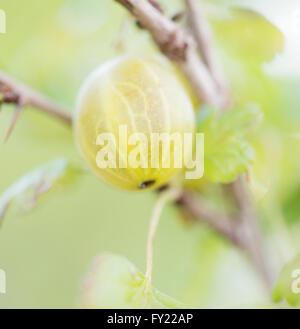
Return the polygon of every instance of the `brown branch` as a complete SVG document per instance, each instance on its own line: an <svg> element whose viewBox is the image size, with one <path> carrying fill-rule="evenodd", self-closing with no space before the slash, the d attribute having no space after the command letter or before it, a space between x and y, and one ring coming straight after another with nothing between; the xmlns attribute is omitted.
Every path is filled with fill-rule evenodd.
<svg viewBox="0 0 300 329"><path fill-rule="evenodd" d="M2 102L7 103L12 103L22 108L29 106L31 106L43 111L44 112L59 119L68 124L72 124L72 117L67 111L47 97L17 81L6 74L0 70L0 93Z"/></svg>
<svg viewBox="0 0 300 329"><path fill-rule="evenodd" d="M231 103L229 95L229 86L223 71L216 55L215 48L213 42L213 36L211 28L202 8L201 3L194 0L186 0L186 4L188 21L200 52L202 56L203 60L207 67L218 88L220 94L223 98L222 108L225 109L230 107Z"/></svg>
<svg viewBox="0 0 300 329"><path fill-rule="evenodd" d="M218 213L208 208L199 197L196 196L195 193L187 191L183 191L181 197L177 200L177 204L185 209L187 214L193 219L207 224L224 237L226 238L238 247L244 249L244 241L243 236L242 227L238 221L221 213Z"/></svg>
<svg viewBox="0 0 300 329"><path fill-rule="evenodd" d="M222 107L222 100L219 95L215 81L212 78L208 70L197 54L197 48L193 37L174 22L166 17L146 0L115 0L124 6L135 16L142 26L150 32L155 42L158 46L163 54L178 64L182 68L192 85L200 99L206 103L211 104L217 107Z"/></svg>
<svg viewBox="0 0 300 329"><path fill-rule="evenodd" d="M171 59L177 62L184 72L191 83L199 99L211 104L217 105L219 108L224 109L228 108L230 104L229 100L230 96L226 81L222 76L212 45L212 36L209 25L192 0L186 0L187 10L194 34L197 41L197 46L192 36L178 26L171 20L167 18L154 8L145 0L115 0L126 7L151 34L154 40L164 54ZM240 178L232 186L236 185L235 194L238 198L239 215L237 220L233 220L223 215L213 213L206 208L196 199L195 195L185 191L178 201L193 218L198 219L207 223L217 231L226 237L237 246L247 251L267 284L269 288L272 281L264 255L264 251L260 242L259 232L256 222L256 215L245 185L240 183ZM197 52L197 47L198 46L206 66L199 60Z"/></svg>
<svg viewBox="0 0 300 329"><path fill-rule="evenodd" d="M140 24L151 33L154 40L164 54L178 64L183 70L194 88L199 99L223 109L229 105L224 100L229 98L228 89L222 87L225 80L221 79L216 58L214 54L211 39L211 33L203 15L195 9L193 0L187 0L188 11L197 43L191 35L163 15L158 5L152 5L157 1L137 0L115 0L127 8L137 19ZM256 221L256 215L245 184L241 178L232 184L232 189L239 212L238 220L235 220L225 215L212 212L191 192L184 191L178 202L184 207L193 218L205 222L237 246L247 251L270 287L271 280L263 250L260 236ZM0 71L0 102L16 104L17 108L8 135L12 130L22 108L29 106L36 107L44 112L57 118L68 124L72 125L72 118L65 110L48 98L36 91L18 82ZM197 45L202 55L205 64L198 58ZM223 92L228 93L225 98Z"/></svg>
<svg viewBox="0 0 300 329"><path fill-rule="evenodd" d="M240 176L236 181L231 184L232 194L235 200L237 207L239 210L239 218L243 226L244 230L244 244L246 249L256 265L257 268L261 274L268 288L271 289L273 281L273 277L267 257L266 258L263 242L261 235L260 230L258 226L256 213L247 187L243 176Z"/></svg>
<svg viewBox="0 0 300 329"><path fill-rule="evenodd" d="M229 240L234 245L247 253L247 254L252 260L263 279L268 290L272 289L273 277L268 261L265 256L263 242L261 238L259 229L256 222L256 216L246 187L241 176L237 181L231 184L233 194L240 208L238 218L232 218L226 215L211 210L193 193L188 191L184 191L176 203L183 208L185 214L191 218L200 222L208 225L223 237Z"/></svg>

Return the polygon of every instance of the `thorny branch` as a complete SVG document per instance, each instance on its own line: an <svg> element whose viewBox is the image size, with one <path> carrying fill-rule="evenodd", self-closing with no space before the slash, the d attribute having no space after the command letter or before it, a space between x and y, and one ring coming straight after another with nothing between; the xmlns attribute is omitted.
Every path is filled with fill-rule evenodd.
<svg viewBox="0 0 300 329"><path fill-rule="evenodd" d="M228 83L222 70L215 51L213 41L213 35L209 24L204 13L200 2L196 2L195 0L186 0L187 15L189 23L190 24L192 33L195 38L197 45L203 60L216 84L218 92L222 101L222 109L226 109L230 108L231 104L229 89Z"/></svg>
<svg viewBox="0 0 300 329"><path fill-rule="evenodd" d="M165 16L147 0L115 0L127 8L136 18L141 25L150 32L155 42L158 46L163 54L167 56L170 59L176 62L185 73L199 98L206 103L222 108L224 107L223 101L218 92L216 84L207 68L198 56L196 43L192 35L179 26L174 22Z"/></svg>
<svg viewBox="0 0 300 329"><path fill-rule="evenodd" d="M6 135L5 139L6 141L12 131L21 112L25 107L30 106L34 107L47 113L48 114L57 118L68 124L72 124L72 119L70 114L64 109L60 106L45 96L38 92L26 86L12 78L0 70L0 103L10 103L16 105L16 109L14 114L9 128Z"/></svg>
<svg viewBox="0 0 300 329"><path fill-rule="evenodd" d="M187 8L187 13L192 31L192 35L180 27L173 20L163 16L161 6L154 0L115 0L125 7L134 15L141 26L149 31L162 53L179 65L185 73L200 100L216 106L221 109L229 108L230 98L226 80L223 75L214 52L210 28L203 13L196 6L194 0L186 0ZM177 202L191 217L202 222L206 223L235 245L248 253L269 287L271 286L272 281L265 256L257 224L255 211L246 186L241 176L237 181L231 184L231 193L236 203L239 213L238 218L232 218L224 214L215 213L204 205L193 192L183 191ZM68 112L47 97L13 79L4 73L0 71L0 103L11 103L16 105L16 110L7 135L9 136L22 109L27 106L35 107L52 116L57 118L70 125L72 124L72 119ZM198 57L199 51L203 60Z"/></svg>
<svg viewBox="0 0 300 329"><path fill-rule="evenodd" d="M231 104L228 84L221 70L215 54L210 27L203 13L197 5L194 0L186 0L187 13L191 28L192 34L184 30L173 21L166 17L146 0L115 0L127 8L137 19L143 27L149 31L162 53L178 64L183 70L201 101L214 105L223 110L229 108ZM222 214L216 214L205 207L193 193L184 191L178 200L178 204L185 208L186 212L192 217L208 224L218 232L227 238L238 247L246 251L261 274L268 288L272 286L272 280L263 248L254 208L242 176L232 183L232 193L239 211L239 217L235 219ZM199 57L197 51L201 53L202 62Z"/></svg>
<svg viewBox="0 0 300 329"><path fill-rule="evenodd" d="M236 221L232 218L224 214L216 212L209 208L207 206L204 201L199 198L195 193L188 191L183 191L177 202L178 205L184 208L185 214L189 216L194 219L198 219L204 222L225 237L235 245L243 249L244 247L244 241L242 232L242 228L239 222Z"/></svg>
<svg viewBox="0 0 300 329"><path fill-rule="evenodd" d="M269 262L265 254L262 238L260 232L257 221L256 214L252 200L245 182L245 178L241 175L236 181L231 184L232 190L232 194L235 200L239 213L240 221L244 229L243 234L245 248L248 252L250 256L253 260L260 272L268 288L271 289L273 281L273 277L271 273L271 270Z"/></svg>

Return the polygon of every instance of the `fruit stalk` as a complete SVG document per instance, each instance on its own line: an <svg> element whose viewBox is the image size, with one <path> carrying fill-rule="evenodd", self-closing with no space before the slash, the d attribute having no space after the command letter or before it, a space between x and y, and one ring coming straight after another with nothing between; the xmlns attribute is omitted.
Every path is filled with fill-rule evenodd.
<svg viewBox="0 0 300 329"><path fill-rule="evenodd" d="M146 280L146 284L145 291L147 291L151 285L152 278L153 256L153 248L155 236L157 228L162 211L164 207L167 202L172 200L174 201L178 198L180 194L180 190L177 188L170 188L162 193L156 202L152 215L150 222L147 245L147 255L146 276L145 274Z"/></svg>

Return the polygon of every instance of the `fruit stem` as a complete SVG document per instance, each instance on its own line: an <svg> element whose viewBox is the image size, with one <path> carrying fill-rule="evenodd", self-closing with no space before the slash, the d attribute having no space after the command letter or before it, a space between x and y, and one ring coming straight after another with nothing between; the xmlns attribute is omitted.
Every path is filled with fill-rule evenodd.
<svg viewBox="0 0 300 329"><path fill-rule="evenodd" d="M180 195L180 188L170 188L163 192L162 193L157 200L154 206L150 222L147 245L147 259L146 274L145 276L146 280L145 293L148 292L151 285L152 278L153 258L153 248L155 236L160 217L165 204L169 201L177 199Z"/></svg>

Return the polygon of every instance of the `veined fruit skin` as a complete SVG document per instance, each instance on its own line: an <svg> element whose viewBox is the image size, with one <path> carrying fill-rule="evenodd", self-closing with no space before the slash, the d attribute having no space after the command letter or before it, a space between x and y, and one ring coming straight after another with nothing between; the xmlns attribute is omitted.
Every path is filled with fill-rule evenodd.
<svg viewBox="0 0 300 329"><path fill-rule="evenodd" d="M79 93L73 118L75 138L82 155L94 172L104 181L116 187L127 190L139 190L143 188L156 188L168 182L182 169L174 168L173 156L171 151L171 168L162 168L161 153L159 158L160 168L151 168L151 156L150 133L180 133L183 139L183 133L193 133L195 122L194 111L190 100L184 88L174 74L169 64L156 58L148 59L122 56L106 62L93 72L83 84ZM132 168L128 162L128 168L119 168L117 160L117 168L98 168L96 161L97 153L102 147L96 144L97 136L102 133L113 133L116 138L117 159L121 156L118 152L119 144L118 138L120 125L127 125L128 138L132 133L143 133L149 138L148 152L149 164L148 168ZM128 145L128 153L135 147Z"/></svg>

